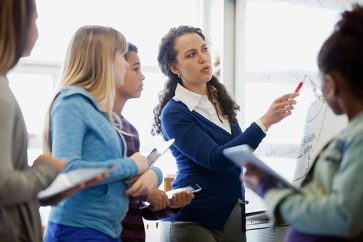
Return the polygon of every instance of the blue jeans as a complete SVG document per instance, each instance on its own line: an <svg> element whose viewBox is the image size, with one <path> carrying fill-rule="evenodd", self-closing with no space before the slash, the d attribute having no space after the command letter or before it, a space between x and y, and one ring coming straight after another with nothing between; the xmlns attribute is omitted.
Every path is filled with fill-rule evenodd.
<svg viewBox="0 0 363 242"><path fill-rule="evenodd" d="M121 242L120 238L115 239L103 233L93 229L87 228L72 227L51 222L48 222L44 238L44 242Z"/></svg>

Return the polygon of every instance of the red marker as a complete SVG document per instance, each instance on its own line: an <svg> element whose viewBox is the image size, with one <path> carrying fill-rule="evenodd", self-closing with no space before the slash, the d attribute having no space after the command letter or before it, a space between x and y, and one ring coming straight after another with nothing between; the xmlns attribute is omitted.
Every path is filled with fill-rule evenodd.
<svg viewBox="0 0 363 242"><path fill-rule="evenodd" d="M301 88L304 83L306 76L307 75L305 75L302 81L300 81L297 87L294 92L297 93L299 92Z"/></svg>

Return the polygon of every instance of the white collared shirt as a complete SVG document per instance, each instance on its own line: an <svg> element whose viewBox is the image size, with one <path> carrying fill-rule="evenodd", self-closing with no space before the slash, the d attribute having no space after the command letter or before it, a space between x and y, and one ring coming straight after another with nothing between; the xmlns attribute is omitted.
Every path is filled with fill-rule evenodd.
<svg viewBox="0 0 363 242"><path fill-rule="evenodd" d="M229 122L227 118L222 116L219 118L216 111L214 107L206 95L200 95L196 93L192 92L185 88L180 84L178 82L175 92L174 100L183 102L187 106L190 111L194 110L209 120L225 130L231 134L231 128ZM266 127L263 124L259 118L254 122L266 133L267 131Z"/></svg>
<svg viewBox="0 0 363 242"><path fill-rule="evenodd" d="M218 117L217 113L212 103L208 100L208 96L204 95L200 95L196 93L190 91L182 86L183 85L178 84L175 91L175 95L173 98L174 100L183 102L187 106L190 111L195 111L204 117L231 134L231 128L229 122L227 118L222 116Z"/></svg>

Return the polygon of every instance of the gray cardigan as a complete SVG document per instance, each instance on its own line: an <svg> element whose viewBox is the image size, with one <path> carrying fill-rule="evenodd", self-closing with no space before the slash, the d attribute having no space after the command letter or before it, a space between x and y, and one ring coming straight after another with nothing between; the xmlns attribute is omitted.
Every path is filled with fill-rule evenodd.
<svg viewBox="0 0 363 242"><path fill-rule="evenodd" d="M10 241L14 242L23 241L30 241L35 242L42 241L41 225L39 213L39 203L35 195L50 184L56 176L58 172L54 166L45 162L38 162L31 167L28 166L27 152L28 136L24 120L19 106L14 96L9 87L7 78L4 76L0 76L0 235L1 241Z"/></svg>

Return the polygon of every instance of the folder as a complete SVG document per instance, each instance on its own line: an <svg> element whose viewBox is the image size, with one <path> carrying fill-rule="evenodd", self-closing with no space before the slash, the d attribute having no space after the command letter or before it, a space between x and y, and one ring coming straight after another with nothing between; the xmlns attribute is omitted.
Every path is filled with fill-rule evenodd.
<svg viewBox="0 0 363 242"><path fill-rule="evenodd" d="M112 166L96 168L81 168L64 173L59 174L55 179L50 185L50 186L43 190L38 193L37 196L41 203L48 203L46 202L52 200L57 197L62 195L62 193L79 185L85 182L87 182L106 172L110 172L118 166L114 165ZM149 167L153 165L168 149L174 143L175 139L170 140L162 143L159 148L154 148L147 157L149 163Z"/></svg>
<svg viewBox="0 0 363 242"><path fill-rule="evenodd" d="M244 162L248 161L256 166L260 169L274 178L275 178L278 183L278 187L291 188L297 190L298 188L290 182L270 168L266 163L253 154L253 149L248 145L244 144L244 145L235 146L233 147L227 148L223 150L223 154L231 161L242 169L243 169L243 166Z"/></svg>
<svg viewBox="0 0 363 242"><path fill-rule="evenodd" d="M165 152L166 152L174 142L175 140L174 138L162 143L159 147L153 149L146 158L147 158L149 165L150 168Z"/></svg>
<svg viewBox="0 0 363 242"><path fill-rule="evenodd" d="M70 189L74 188L82 183L90 181L103 173L108 172L115 168L115 166L107 166L109 167L93 168L81 168L77 169L64 173L60 173L50 185L45 189L41 191L37 194L38 199L43 203L46 203L47 200L51 200L60 195L64 192Z"/></svg>

